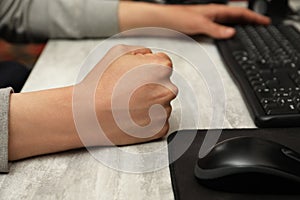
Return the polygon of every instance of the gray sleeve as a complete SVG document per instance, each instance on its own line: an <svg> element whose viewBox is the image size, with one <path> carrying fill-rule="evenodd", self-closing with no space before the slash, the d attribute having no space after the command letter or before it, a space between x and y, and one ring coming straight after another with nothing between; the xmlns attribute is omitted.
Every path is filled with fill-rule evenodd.
<svg viewBox="0 0 300 200"><path fill-rule="evenodd" d="M89 38L106 37L115 34L119 31L118 18L118 0L0 0L0 36L10 41L41 41L50 38L69 38L74 39Z"/></svg>
<svg viewBox="0 0 300 200"><path fill-rule="evenodd" d="M0 173L7 172L8 172L8 119L9 105L9 101L10 93L12 92L12 88L7 88L5 89L0 89Z"/></svg>

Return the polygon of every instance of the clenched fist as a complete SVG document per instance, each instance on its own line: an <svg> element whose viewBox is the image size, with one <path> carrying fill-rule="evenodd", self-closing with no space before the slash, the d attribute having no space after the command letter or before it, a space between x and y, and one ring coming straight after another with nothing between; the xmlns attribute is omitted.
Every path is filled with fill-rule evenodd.
<svg viewBox="0 0 300 200"><path fill-rule="evenodd" d="M169 127L168 119L172 110L170 103L176 96L177 92L176 86L171 83L170 78L172 71L172 63L169 57L163 53L152 53L150 49L134 46L119 45L112 48L81 83L75 87L75 105L81 105L78 107L74 107L75 116L77 116L78 131L85 145L122 145L143 142L159 138L167 134ZM91 116L95 109L98 122L93 124L85 120L86 116ZM94 101L87 105L92 98ZM84 101L78 103L76 99ZM85 94L86 98L81 97ZM80 97L76 98L78 94Z"/></svg>

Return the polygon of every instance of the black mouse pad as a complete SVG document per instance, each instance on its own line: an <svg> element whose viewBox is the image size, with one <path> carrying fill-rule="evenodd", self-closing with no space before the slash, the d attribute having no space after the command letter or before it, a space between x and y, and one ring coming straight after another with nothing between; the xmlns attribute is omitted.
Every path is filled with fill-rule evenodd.
<svg viewBox="0 0 300 200"><path fill-rule="evenodd" d="M256 200L260 199L267 200L274 200L278 199L283 200L300 200L300 195L274 194L255 194L235 193L231 193L213 190L199 184L194 176L194 169L198 156L200 147L208 130L185 130L172 133L168 138L168 149L170 162L176 160L170 164L170 170L173 190L176 200L191 200L195 199L212 200L252 200ZM266 139L280 143L300 153L300 128L280 128L276 129L231 129L223 130L218 142L222 141L229 138L240 136L252 136ZM184 152L179 158L180 152Z"/></svg>

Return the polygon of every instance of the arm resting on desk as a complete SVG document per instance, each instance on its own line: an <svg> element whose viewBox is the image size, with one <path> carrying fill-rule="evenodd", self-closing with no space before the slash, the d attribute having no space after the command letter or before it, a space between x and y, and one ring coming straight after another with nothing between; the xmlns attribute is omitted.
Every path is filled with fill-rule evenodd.
<svg viewBox="0 0 300 200"><path fill-rule="evenodd" d="M175 97L177 93L177 88L171 83L170 78L172 71L172 63L168 56L162 53L157 53L153 54L149 49L138 47L133 47L121 45L113 48L109 52L81 82L74 86L27 93L12 94L10 103L9 126L9 160L16 160L32 156L56 152L88 146L111 145L123 145L144 142L163 137L168 132L169 126L168 119L171 113L171 107L170 103ZM139 69L137 76L130 79L126 80L128 84L141 77L141 80L149 80L148 84L142 85L131 94L130 88L123 87L120 93L114 91L116 85L121 78L134 69ZM150 123L154 125L139 135L130 135L116 124L114 116L130 112L131 118L122 118L122 123L126 125L129 131L135 132L131 122L132 120L141 127L147 127ZM74 117L74 104L82 106L80 108L83 112L82 119L88 119L85 128L79 137L75 124ZM98 122L102 125L103 133L100 133L99 129L93 129L88 123L96 112ZM126 103L127 93L131 95L129 105L120 105L112 106L113 95L117 95L116 98ZM164 116L160 113L149 116L149 111L152 105L159 105L163 108ZM92 101L85 98L88 91L92 91L92 97L94 98L95 110L92 109L92 115L88 112ZM99 71L108 63L110 63L101 77L99 82ZM74 93L77 89L80 91L79 101L74 101ZM157 130L151 135L146 135L153 130ZM165 87L152 83L163 83ZM155 68L142 68L150 65ZM82 141L81 138L85 138L84 145ZM110 140L105 140L103 136L107 137ZM96 84L96 90L92 86ZM112 113L113 108L116 113ZM116 55L122 55L120 58Z"/></svg>

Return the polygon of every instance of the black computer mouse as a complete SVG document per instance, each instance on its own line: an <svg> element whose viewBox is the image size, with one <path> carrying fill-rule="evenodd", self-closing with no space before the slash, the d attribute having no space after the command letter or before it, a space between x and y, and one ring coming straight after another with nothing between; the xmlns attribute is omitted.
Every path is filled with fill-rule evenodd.
<svg viewBox="0 0 300 200"><path fill-rule="evenodd" d="M230 192L247 193L277 193L300 194L300 155L293 150L278 143L255 137L238 137L236 138L228 139L218 144L204 157L198 159L195 169L195 175L199 183L214 189Z"/></svg>

